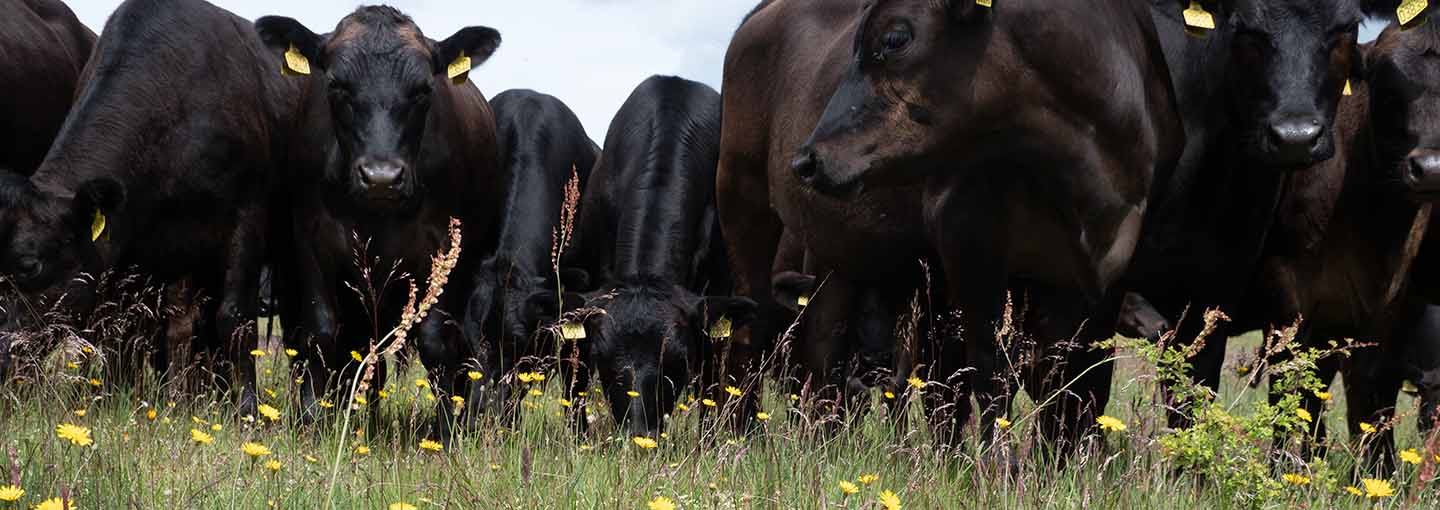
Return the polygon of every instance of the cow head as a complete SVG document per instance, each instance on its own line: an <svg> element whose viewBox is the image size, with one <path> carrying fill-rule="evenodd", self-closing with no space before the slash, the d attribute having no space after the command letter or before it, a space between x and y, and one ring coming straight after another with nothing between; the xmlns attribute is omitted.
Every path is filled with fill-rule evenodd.
<svg viewBox="0 0 1440 510"><path fill-rule="evenodd" d="M1400 180L1417 199L1440 199L1440 23L1440 19L1433 19L1407 31L1396 25L1389 26L1364 53L1373 137L1378 162L1388 174L1382 177L1389 181Z"/></svg>
<svg viewBox="0 0 1440 510"><path fill-rule="evenodd" d="M340 21L333 33L318 36L292 18L261 17L255 25L263 41L278 52L298 52L310 65L317 81L312 90L324 90L311 100L323 100L328 109L337 150L331 176L362 206L375 209L392 209L413 202L423 184L417 170L433 97L438 88L453 86L448 71L453 62L468 57L470 66L479 66L491 56L500 43L500 33L488 27L466 27L442 42L429 41L409 17L390 7L362 7Z"/></svg>
<svg viewBox="0 0 1440 510"><path fill-rule="evenodd" d="M1362 17L1358 2L1351 0L1223 0L1211 2L1217 24L1214 44L1222 44L1228 39L1227 73L1223 79L1233 132L1241 142L1240 149L1244 158L1275 169L1296 170L1334 156L1333 124L1340 96L1358 58L1356 47L1358 25ZM1175 0L1177 12L1190 2Z"/></svg>
<svg viewBox="0 0 1440 510"><path fill-rule="evenodd" d="M72 195L38 188L25 178L12 175L0 175L0 279L4 288L4 298L0 300L0 331L10 332L39 323L47 313L84 314L93 306L95 290L83 275L97 275L105 269L96 242L97 215L116 218L125 199L124 186L111 178L92 179L79 186Z"/></svg>
<svg viewBox="0 0 1440 510"><path fill-rule="evenodd" d="M685 389L699 373L709 351L709 342L718 341L710 337L710 328L725 319L736 329L753 319L757 304L746 298L717 296L703 297L677 286L656 281L648 281L609 287L590 295L589 305L603 309L606 313L589 315L585 320L587 357L597 370L616 420L622 423L628 436L655 437L664 427L663 419L674 408Z"/></svg>

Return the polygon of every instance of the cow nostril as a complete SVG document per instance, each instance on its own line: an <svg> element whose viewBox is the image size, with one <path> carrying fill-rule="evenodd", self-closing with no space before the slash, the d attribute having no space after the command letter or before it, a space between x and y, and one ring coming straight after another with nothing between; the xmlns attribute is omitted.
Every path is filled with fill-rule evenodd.
<svg viewBox="0 0 1440 510"><path fill-rule="evenodd" d="M1303 121L1288 121L1272 123L1270 127L1270 135L1277 146L1286 147L1301 147L1308 148L1314 145L1323 131L1321 123L1317 118Z"/></svg>
<svg viewBox="0 0 1440 510"><path fill-rule="evenodd" d="M1409 159L1409 168L1410 176L1413 180L1413 182L1422 182L1426 176L1426 170L1423 163L1417 158L1413 157Z"/></svg>
<svg viewBox="0 0 1440 510"><path fill-rule="evenodd" d="M372 163L361 165L358 169L361 178L366 185L380 187L396 187L403 183L405 166L395 163Z"/></svg>
<svg viewBox="0 0 1440 510"><path fill-rule="evenodd" d="M818 170L818 163L815 152L807 149L802 151L791 163L792 170L802 179L808 179L814 177Z"/></svg>

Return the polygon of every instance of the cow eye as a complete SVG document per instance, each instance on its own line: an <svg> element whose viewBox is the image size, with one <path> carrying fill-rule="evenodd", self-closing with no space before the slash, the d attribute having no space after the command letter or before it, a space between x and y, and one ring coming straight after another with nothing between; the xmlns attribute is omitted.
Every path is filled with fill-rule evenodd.
<svg viewBox="0 0 1440 510"><path fill-rule="evenodd" d="M882 38L881 42L883 50L887 53L895 52L903 49L910 44L913 39L913 35L908 25L902 24L896 24L887 31Z"/></svg>
<svg viewBox="0 0 1440 510"><path fill-rule="evenodd" d="M24 280L34 279L42 273L45 265L37 257L24 257L19 260L16 267L16 276Z"/></svg>

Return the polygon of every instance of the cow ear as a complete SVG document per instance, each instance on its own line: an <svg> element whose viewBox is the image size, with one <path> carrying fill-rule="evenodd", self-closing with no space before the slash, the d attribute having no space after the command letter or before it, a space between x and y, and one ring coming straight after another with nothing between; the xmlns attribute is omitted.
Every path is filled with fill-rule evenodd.
<svg viewBox="0 0 1440 510"><path fill-rule="evenodd" d="M814 286L817 279L813 276L791 271L786 271L775 275L772 281L772 292L774 299L782 306L793 312L799 312L802 307L808 304L810 297L814 291Z"/></svg>
<svg viewBox="0 0 1440 510"><path fill-rule="evenodd" d="M575 268L561 268L559 276L562 284L564 288L580 291L586 291L593 290L590 285L590 277L589 272L583 269Z"/></svg>
<svg viewBox="0 0 1440 510"><path fill-rule="evenodd" d="M107 176L86 181L78 188L74 199L76 209L87 214L97 211L109 214L118 211L124 204L126 196L125 187L118 181Z"/></svg>
<svg viewBox="0 0 1440 510"><path fill-rule="evenodd" d="M5 168L0 168L0 208L5 208L10 207L20 202L34 189L28 178L24 176Z"/></svg>
<svg viewBox="0 0 1440 510"><path fill-rule="evenodd" d="M522 311L525 324L533 324L543 321L548 324L558 320L564 314L585 307L585 298L578 293L566 292L558 295L554 290L545 290L532 293L526 300Z"/></svg>
<svg viewBox="0 0 1440 510"><path fill-rule="evenodd" d="M705 329L711 338L722 338L727 337L735 330L747 324L756 318L758 306L756 302L750 299L742 297L718 296L707 296L696 301L694 312L696 317L701 319Z"/></svg>
<svg viewBox="0 0 1440 510"><path fill-rule="evenodd" d="M453 80L461 82L470 69L480 66L492 56L501 43L500 33L493 28L481 26L473 26L461 29L450 37L436 44L433 63L436 74L445 73Z"/></svg>
<svg viewBox="0 0 1440 510"><path fill-rule="evenodd" d="M949 15L954 22L967 23L980 20L989 15L996 2L1003 2L1006 0L950 0L948 5Z"/></svg>
<svg viewBox="0 0 1440 510"><path fill-rule="evenodd" d="M293 18L277 16L265 16L255 22L255 28L264 44L283 55L282 70L297 74L308 74L311 66L320 68L320 47L323 39Z"/></svg>

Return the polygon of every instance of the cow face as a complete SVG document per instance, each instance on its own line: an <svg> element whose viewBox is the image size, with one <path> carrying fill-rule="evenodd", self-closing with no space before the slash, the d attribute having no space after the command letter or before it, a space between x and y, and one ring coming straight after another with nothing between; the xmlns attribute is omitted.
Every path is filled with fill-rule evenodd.
<svg viewBox="0 0 1440 510"><path fill-rule="evenodd" d="M363 7L341 20L334 32L319 37L292 18L266 17L256 21L256 29L267 44L281 53L293 47L308 60L318 81L311 90L324 90L310 100L326 102L337 150L329 174L359 205L373 209L394 209L413 202L424 184L417 170L423 140L434 97L438 88L454 86L446 70L461 57L469 57L470 66L478 66L489 58L500 44L499 32L487 27L467 27L443 42L435 43L426 38L409 17L390 7Z"/></svg>
<svg viewBox="0 0 1440 510"><path fill-rule="evenodd" d="M97 213L114 219L124 201L124 188L119 182L106 178L92 180L79 187L73 196L63 196L37 188L21 177L0 177L0 276L3 280L4 298L0 300L0 313L4 326L0 331L10 332L39 323L47 313L80 314L88 312L93 303L95 288L81 275L98 275L104 268L93 234Z"/></svg>
<svg viewBox="0 0 1440 510"><path fill-rule="evenodd" d="M1417 199L1440 199L1440 28L1433 21L1409 30L1402 30L1397 26L1389 27L1365 53L1365 65L1369 92L1375 147L1381 168L1387 172L1382 178L1388 181L1400 180Z"/></svg>
<svg viewBox="0 0 1440 510"><path fill-rule="evenodd" d="M1224 78L1228 105L1243 157L1264 166L1284 170L1300 169L1334 156L1333 124L1339 100L1356 58L1356 35L1361 14L1356 2L1344 0L1226 0L1212 3L1220 17L1217 38L1230 37L1228 75ZM1182 9L1189 2L1176 2L1177 9Z"/></svg>
<svg viewBox="0 0 1440 510"><path fill-rule="evenodd" d="M620 287L592 297L591 304L605 310L605 314L593 314L586 319L588 358L598 372L614 415L629 436L655 437L663 428L665 416L669 414L686 388L698 374L708 348L710 327L725 317L736 329L754 317L756 304L745 298L697 296L679 287L662 285Z"/></svg>

